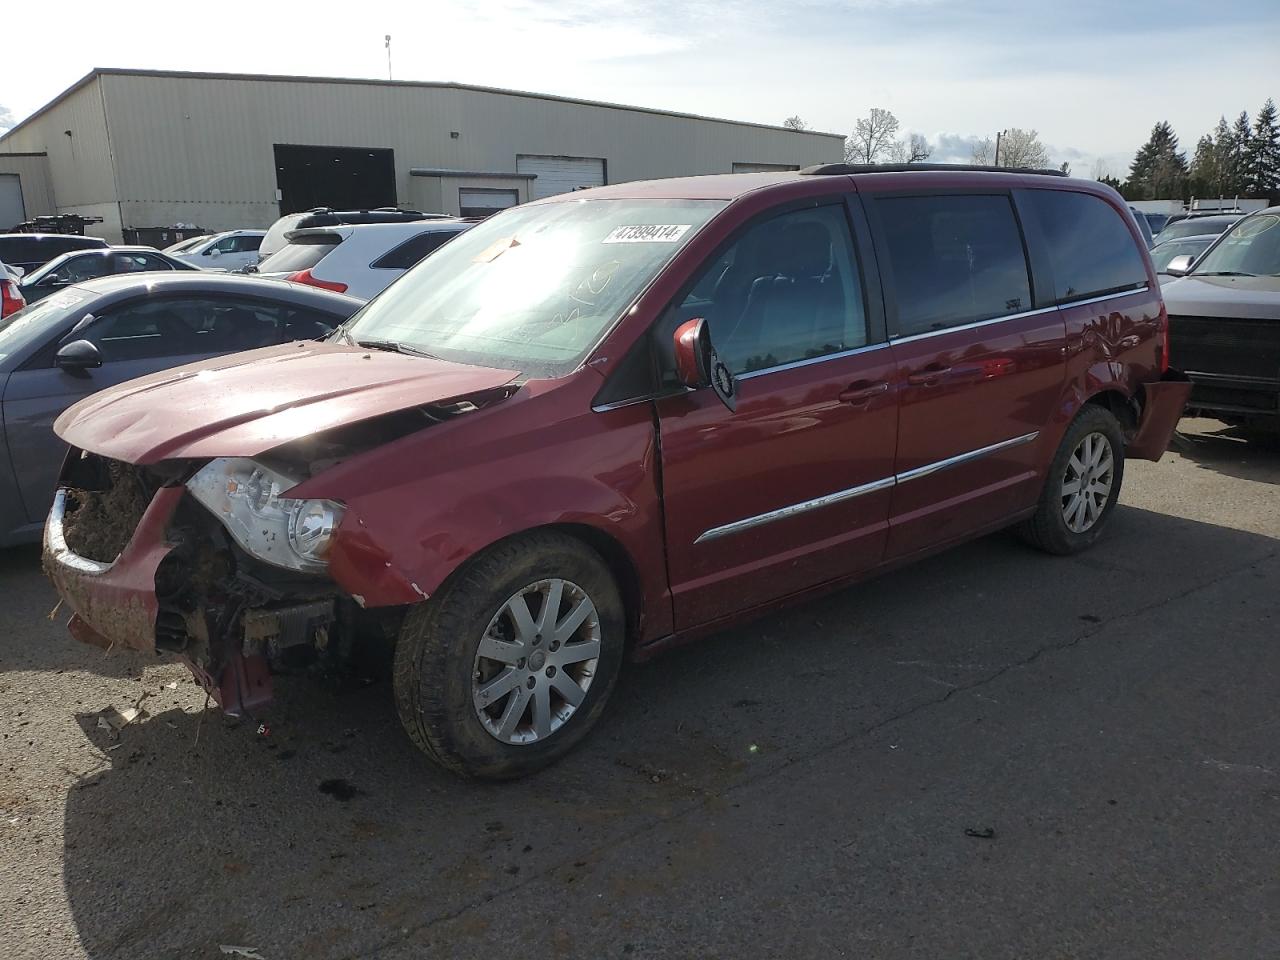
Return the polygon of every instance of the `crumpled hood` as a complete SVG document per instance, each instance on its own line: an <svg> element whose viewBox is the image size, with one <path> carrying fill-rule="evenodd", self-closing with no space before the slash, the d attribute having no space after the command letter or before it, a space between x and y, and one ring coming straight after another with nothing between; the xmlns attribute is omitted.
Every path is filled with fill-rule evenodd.
<svg viewBox="0 0 1280 960"><path fill-rule="evenodd" d="M260 349L178 367L130 381L89 396L64 412L54 423L57 435L73 446L129 463L148 464L172 458L248 457L311 434L415 406L450 402L507 385L519 375L514 371L485 368L337 344L308 342Z"/></svg>
<svg viewBox="0 0 1280 960"><path fill-rule="evenodd" d="M1249 319L1280 319L1280 278L1263 276L1251 277L1197 276L1193 274L1162 285L1161 292L1169 315L1204 316Z"/></svg>

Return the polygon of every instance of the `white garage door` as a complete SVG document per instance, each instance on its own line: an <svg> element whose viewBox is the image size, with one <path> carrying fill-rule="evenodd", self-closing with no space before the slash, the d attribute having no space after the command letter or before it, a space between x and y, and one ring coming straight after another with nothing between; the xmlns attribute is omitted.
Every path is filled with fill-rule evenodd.
<svg viewBox="0 0 1280 960"><path fill-rule="evenodd" d="M0 232L4 232L13 226L23 222L26 218L22 195L20 179L17 174L0 174Z"/></svg>
<svg viewBox="0 0 1280 960"><path fill-rule="evenodd" d="M514 189L472 188L460 188L459 195L460 217L486 217L518 204L518 191Z"/></svg>
<svg viewBox="0 0 1280 960"><path fill-rule="evenodd" d="M605 167L603 159L592 158L521 155L517 157L517 173L536 175L531 185L531 198L537 199L567 192L583 187L603 186L605 182Z"/></svg>

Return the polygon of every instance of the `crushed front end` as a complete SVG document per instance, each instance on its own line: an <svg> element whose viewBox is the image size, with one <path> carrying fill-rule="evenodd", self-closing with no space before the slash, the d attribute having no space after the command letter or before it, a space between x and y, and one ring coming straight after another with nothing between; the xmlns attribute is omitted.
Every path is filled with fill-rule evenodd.
<svg viewBox="0 0 1280 960"><path fill-rule="evenodd" d="M44 567L73 614L68 626L75 639L101 646L168 652L182 657L205 689L231 715L249 715L272 699L271 669L332 663L346 656L363 613L327 576L325 555L343 510L342 504L319 500L294 501L283 495L298 480L257 461L231 458L202 462L174 461L140 467L74 449L68 458L44 536Z"/></svg>

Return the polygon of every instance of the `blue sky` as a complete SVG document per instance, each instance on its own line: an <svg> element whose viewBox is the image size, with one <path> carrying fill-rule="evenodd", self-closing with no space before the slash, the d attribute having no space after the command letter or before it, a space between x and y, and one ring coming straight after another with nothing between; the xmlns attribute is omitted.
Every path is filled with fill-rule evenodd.
<svg viewBox="0 0 1280 960"><path fill-rule="evenodd" d="M9 42L0 64L0 103L19 120L94 66L107 66L385 77L384 33L393 34L393 68L397 79L450 80L540 91L771 123L797 113L816 129L846 133L874 105L894 110L904 127L941 145L933 159L967 160L970 141L1012 126L1037 129L1056 161L1069 160L1075 173L1089 174L1098 159L1120 175L1156 121L1169 120L1189 151L1222 113L1254 112L1268 96L1280 98L1280 1L1078 0L1074 3L926 0L752 0L745 2L650 0L441 0L411 5L383 1L285 3L247 13L223 4L152 5L145 14L85 0L66 0L58 18L28 17L20 21L21 42Z"/></svg>

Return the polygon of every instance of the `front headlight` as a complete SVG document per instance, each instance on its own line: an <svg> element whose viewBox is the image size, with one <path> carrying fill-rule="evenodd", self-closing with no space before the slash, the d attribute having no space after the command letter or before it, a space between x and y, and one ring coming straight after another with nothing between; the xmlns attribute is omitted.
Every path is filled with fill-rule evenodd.
<svg viewBox="0 0 1280 960"><path fill-rule="evenodd" d="M306 572L323 572L327 566L327 555L333 535L344 514L344 505L330 500L300 500L281 496L281 492L295 486L298 481L252 460L244 458L219 458L210 462L188 481L187 487L195 498L218 517L239 544L255 557L279 567Z"/></svg>

